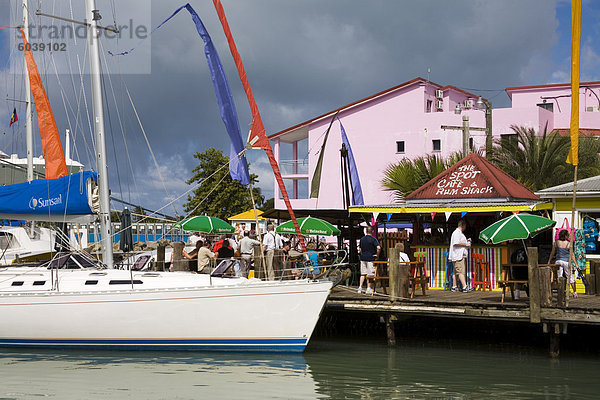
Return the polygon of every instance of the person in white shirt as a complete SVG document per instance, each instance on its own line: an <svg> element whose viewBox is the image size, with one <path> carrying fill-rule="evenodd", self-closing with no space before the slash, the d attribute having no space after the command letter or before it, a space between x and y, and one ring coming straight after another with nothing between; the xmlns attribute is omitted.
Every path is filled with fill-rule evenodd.
<svg viewBox="0 0 600 400"><path fill-rule="evenodd" d="M257 240L255 240L255 234L251 234L250 236L244 236L240 242L240 246L239 244L241 254L240 265L242 276L246 278L248 277L248 274L252 260L255 246L260 246L260 242Z"/></svg>
<svg viewBox="0 0 600 400"><path fill-rule="evenodd" d="M451 237L449 253L449 260L453 263L454 271L452 278L453 284L452 291L459 291L456 278L457 276L461 283L463 292L467 292L472 289L467 285L465 277L466 265L466 259L468 256L468 250L471 246L471 240L466 238L464 234L466 227L466 221L460 218L457 228L453 233Z"/></svg>
<svg viewBox="0 0 600 400"><path fill-rule="evenodd" d="M263 238L263 247L265 252L266 258L267 275L269 280L274 280L275 276L273 268L274 250L282 248L282 242L281 238L279 234L275 233L273 224L269 224L267 227L267 232Z"/></svg>
<svg viewBox="0 0 600 400"><path fill-rule="evenodd" d="M203 240L200 235L199 232L193 232L193 234L188 237L188 243L195 246L196 244L199 240Z"/></svg>

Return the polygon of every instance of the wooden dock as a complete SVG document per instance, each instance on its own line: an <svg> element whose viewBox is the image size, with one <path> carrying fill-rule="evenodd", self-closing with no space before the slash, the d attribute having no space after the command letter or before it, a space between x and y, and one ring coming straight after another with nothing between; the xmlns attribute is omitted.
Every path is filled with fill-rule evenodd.
<svg viewBox="0 0 600 400"><path fill-rule="evenodd" d="M514 300L508 295L504 303L501 302L502 291L474 291L466 293L429 289L426 295L416 294L414 298L402 298L391 301L389 296L378 293L373 296L356 293L356 287L337 286L332 292L325 307L326 314L338 315L351 313L353 318L366 319L377 317L384 323L388 344L392 346L396 344L396 332L398 325L413 317L440 318L447 318L455 320L466 319L483 323L490 323L496 321L504 321L508 323L520 323L536 329L549 339L549 354L556 358L560 352L560 337L568 334L568 326L581 325L600 327L600 296L580 294L577 299L570 298L567 307L540 307L532 312L530 305L530 299L523 290L519 299ZM363 324L364 327L372 324Z"/></svg>
<svg viewBox="0 0 600 400"><path fill-rule="evenodd" d="M411 316L478 320L482 322L493 321L519 322L528 324L532 327L539 326L541 331L550 337L550 354L556 357L559 353L560 335L567 335L569 325L573 324L600 327L600 295L600 267L600 263L591 262L591 272L587 277L589 294L579 294L578 298L566 298L567 283L565 277L559 277L552 281L552 265L537 265L538 255L537 248L528 248L527 280L512 280L509 270L518 265L503 265L503 276L501 282L508 294L503 301L503 290L460 292L445 291L440 289L426 289L427 275L417 266L418 262L399 262L399 248L390 249L388 275L381 277L381 284L388 284L387 296L380 287L375 295L357 294L356 287L340 285L332 290L324 310L329 313L353 313L357 316L367 318L377 317L386 324L387 339L390 346L395 344L395 324ZM528 295L523 289L518 298L512 297L512 291L527 285ZM378 281L377 273L374 279Z"/></svg>
<svg viewBox="0 0 600 400"><path fill-rule="evenodd" d="M511 300L509 295L503 304L501 301L502 291L474 291L466 293L429 289L426 296L417 293L413 299L405 298L390 301L389 296L377 292L374 296L356 293L356 287L351 287L340 286L333 289L325 308L332 311L363 312L398 315L402 314L428 316L459 318L477 318L527 322L531 322L530 300L523 290L520 299ZM540 314L541 324L568 324L572 323L600 325L600 296L580 294L577 299L570 298L568 306L564 308L554 307L541 307Z"/></svg>

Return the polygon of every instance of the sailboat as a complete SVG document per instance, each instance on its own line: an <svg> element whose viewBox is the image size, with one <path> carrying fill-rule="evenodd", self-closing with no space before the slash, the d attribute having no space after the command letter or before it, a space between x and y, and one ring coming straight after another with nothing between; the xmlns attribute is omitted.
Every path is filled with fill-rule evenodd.
<svg viewBox="0 0 600 400"><path fill-rule="evenodd" d="M44 207L44 214L75 218L92 213L94 192L98 191L103 263L100 267L81 255L60 254L48 264L0 268L0 346L143 349L232 350L302 352L307 345L333 284L330 280L305 279L285 281L272 281L180 272L133 271L113 269L109 199L97 35L99 15L94 0L86 0L86 12L93 97L94 123L98 164L98 172L41 181L44 190L56 187L56 191L39 196L15 190L20 197L13 203L21 206L18 215L31 215L31 207L23 199L30 198L33 208Z"/></svg>

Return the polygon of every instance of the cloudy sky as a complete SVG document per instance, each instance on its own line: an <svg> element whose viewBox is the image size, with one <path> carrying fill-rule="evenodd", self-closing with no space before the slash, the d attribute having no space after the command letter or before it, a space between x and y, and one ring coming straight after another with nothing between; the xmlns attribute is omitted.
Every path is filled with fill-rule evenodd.
<svg viewBox="0 0 600 400"><path fill-rule="evenodd" d="M511 106L504 88L512 86L569 82L570 33L570 2L546 0L508 0L500 1L466 0L443 1L435 0L222 0L267 130L271 134L341 106L420 76L443 85L453 85L490 98L496 108ZM200 39L188 13L183 12L147 38L103 39L103 64L110 73L104 80L110 122L107 126L111 190L117 196L155 210L190 188L185 182L196 163L193 154L214 146L228 152L228 138L219 114ZM75 133L74 156L87 166L92 166L92 144L87 115L91 107L85 50L82 39L58 38L53 41L66 44L67 52L40 51L34 55L41 69L61 133L67 123ZM21 80L15 72L23 63L12 32L0 31L0 150L25 155L23 124L7 128L13 106L24 115L24 105L5 99L24 98ZM104 25L117 24L152 29L183 3L168 1L128 0L96 0ZM243 134L247 133L251 115L211 0L191 1L213 39L225 67L236 102ZM582 81L599 80L600 46L596 43L600 28L600 3L584 0L582 31ZM83 14L83 0L30 0L31 15L39 2L42 12L80 19ZM273 177L265 157L256 150L250 154L251 171L258 174L265 196L272 196ZM0 0L0 25L18 24L21 18L20 0ZM159 167L154 163L128 97L128 89ZM136 50L127 56L113 57L106 53L128 50L136 45ZM31 16L37 25L52 24L48 18ZM182 200L175 203L180 214ZM36 142L36 155L42 150Z"/></svg>

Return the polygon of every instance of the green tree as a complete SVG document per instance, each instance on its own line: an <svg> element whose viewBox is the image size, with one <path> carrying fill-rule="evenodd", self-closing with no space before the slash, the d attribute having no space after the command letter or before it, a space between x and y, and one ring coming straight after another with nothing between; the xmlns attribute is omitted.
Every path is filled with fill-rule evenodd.
<svg viewBox="0 0 600 400"><path fill-rule="evenodd" d="M111 223L112 222L119 222L121 221L120 212L115 211L111 211L110 216Z"/></svg>
<svg viewBox="0 0 600 400"><path fill-rule="evenodd" d="M194 157L199 160L199 165L192 170L194 174L186 183L191 184L202 184L193 191L193 195L188 196L188 201L184 205L185 211L194 215L204 214L225 219L230 216L246 211L252 207L251 195L248 188L231 178L228 166L229 158L225 156L222 151L214 148L210 148L201 153L197 152ZM253 187L254 198L258 206L263 204L264 198L259 188ZM258 182L258 176L250 173L250 178L253 185Z"/></svg>
<svg viewBox="0 0 600 400"><path fill-rule="evenodd" d="M453 154L445 160L441 157L436 155L430 155L418 157L412 160L405 158L396 163L390 164L384 172L384 176L381 182L384 190L392 191L396 201L400 201L421 186L457 162L462 158L462 153L458 152Z"/></svg>
<svg viewBox="0 0 600 400"><path fill-rule="evenodd" d="M496 140L490 159L497 166L530 189L534 191L572 181L574 176L574 167L565 161L570 147L570 136L562 136L556 131L548 133L546 127L540 135L535 129L517 126L510 126L516 136L515 140L507 139ZM600 161L598 154L600 147L600 142L597 138L587 137L581 137L579 144L579 156L578 179L600 175Z"/></svg>
<svg viewBox="0 0 600 400"><path fill-rule="evenodd" d="M267 199L260 208L260 210L265 211L269 210L274 208L274 198L269 198L271 199Z"/></svg>

